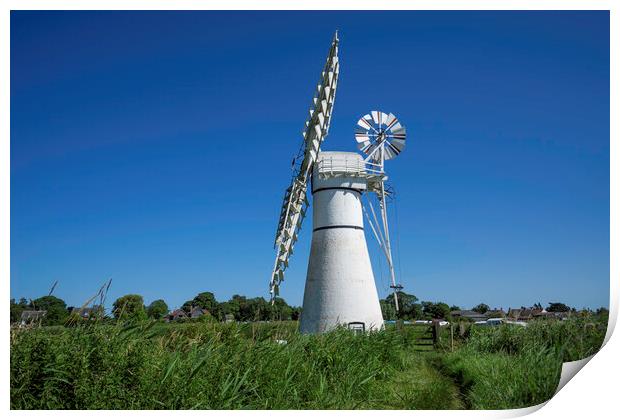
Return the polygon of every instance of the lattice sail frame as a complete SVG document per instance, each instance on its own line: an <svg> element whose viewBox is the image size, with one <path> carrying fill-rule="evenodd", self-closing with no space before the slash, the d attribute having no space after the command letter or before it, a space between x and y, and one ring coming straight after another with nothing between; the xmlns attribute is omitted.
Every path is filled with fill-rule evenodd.
<svg viewBox="0 0 620 420"><path fill-rule="evenodd" d="M290 257L309 204L307 197L307 188L313 165L319 153L321 144L328 134L335 97L339 73L338 46L339 41L337 31L332 41L328 56L318 84L312 107L309 111L310 116L306 122L303 134L303 159L301 164L295 172L290 186L286 190L282 206L274 244L276 251L276 256L270 282L270 291L272 303L279 294L279 287L284 278L284 272L288 266L288 262Z"/></svg>

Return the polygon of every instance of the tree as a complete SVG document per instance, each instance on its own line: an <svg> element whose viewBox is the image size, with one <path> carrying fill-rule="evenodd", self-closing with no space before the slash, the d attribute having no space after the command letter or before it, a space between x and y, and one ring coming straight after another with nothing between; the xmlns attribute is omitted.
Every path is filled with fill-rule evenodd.
<svg viewBox="0 0 620 420"><path fill-rule="evenodd" d="M393 320L397 319L397 315L395 307L393 303L391 303L384 299L380 299L380 305L382 313L383 319L386 320Z"/></svg>
<svg viewBox="0 0 620 420"><path fill-rule="evenodd" d="M133 294L129 294L118 298L113 304L113 312L115 319L126 320L143 320L147 318L142 295Z"/></svg>
<svg viewBox="0 0 620 420"><path fill-rule="evenodd" d="M595 312L596 315L599 316L607 316L609 315L609 311L608 309L604 307L599 307Z"/></svg>
<svg viewBox="0 0 620 420"><path fill-rule="evenodd" d="M301 315L302 309L301 307L294 306L292 309L291 319L294 321L298 321L299 320Z"/></svg>
<svg viewBox="0 0 620 420"><path fill-rule="evenodd" d="M43 310L47 312L42 322L43 325L62 325L67 320L68 314L66 303L61 299L51 295L49 296L44 296L34 300L31 304L35 310Z"/></svg>
<svg viewBox="0 0 620 420"><path fill-rule="evenodd" d="M291 320L292 318L293 309L288 305L284 299L277 297L274 299L274 303L271 307L272 309L271 313L272 319L277 320Z"/></svg>
<svg viewBox="0 0 620 420"><path fill-rule="evenodd" d="M184 303L181 308L183 310L186 312L190 312L193 307L198 307L206 310L210 312L208 313L215 314L218 309L218 303L213 293L209 292L202 292L197 295L191 300Z"/></svg>
<svg viewBox="0 0 620 420"><path fill-rule="evenodd" d="M419 319L422 315L422 310L421 305L416 303L419 299L414 295L405 293L405 292L401 291L397 292L399 307L399 312L398 316L403 319ZM387 306L391 306L395 308L394 296L393 292L386 297L384 301Z"/></svg>
<svg viewBox="0 0 620 420"><path fill-rule="evenodd" d="M433 319L444 319L448 317L450 313L450 307L446 303L440 302L435 303L426 301L422 303L422 309L423 313L427 318L429 317Z"/></svg>
<svg viewBox="0 0 620 420"><path fill-rule="evenodd" d="M216 311L217 318L221 321L225 321L225 316L229 314L233 316L235 320L241 320L241 307L246 301L246 297L234 294L229 301L225 302L219 303Z"/></svg>
<svg viewBox="0 0 620 420"><path fill-rule="evenodd" d="M546 309L547 312L569 312L570 308L566 305L562 303L558 302L553 303L549 301L549 305Z"/></svg>
<svg viewBox="0 0 620 420"><path fill-rule="evenodd" d="M486 313L490 308L487 304L483 303L481 303L479 304L473 308L472 307L472 311L482 314Z"/></svg>
<svg viewBox="0 0 620 420"><path fill-rule="evenodd" d="M450 307L450 311L459 311L462 309L459 306L455 305L451 306Z"/></svg>
<svg viewBox="0 0 620 420"><path fill-rule="evenodd" d="M147 314L149 318L157 319L157 320L162 318L168 314L169 310L168 306L163 299L159 299L152 302L147 308Z"/></svg>
<svg viewBox="0 0 620 420"><path fill-rule="evenodd" d="M260 297L248 299L240 305L240 319L244 321L256 321L270 319L271 311L271 306L264 298Z"/></svg>
<svg viewBox="0 0 620 420"><path fill-rule="evenodd" d="M234 310L232 305L230 301L226 301L228 302L222 302L218 304L218 307L216 313L214 314L218 320L223 321L227 320L225 319L226 315L230 314L231 315L236 319L237 319L238 313L238 308L237 306L237 311Z"/></svg>

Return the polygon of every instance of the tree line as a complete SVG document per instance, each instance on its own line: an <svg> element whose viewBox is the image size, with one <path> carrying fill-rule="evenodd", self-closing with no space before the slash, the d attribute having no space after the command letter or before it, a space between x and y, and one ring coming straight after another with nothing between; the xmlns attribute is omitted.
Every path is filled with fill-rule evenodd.
<svg viewBox="0 0 620 420"><path fill-rule="evenodd" d="M301 307L291 306L283 298L275 298L273 305L262 297L247 298L241 295L234 295L228 301L218 302L212 292L201 292L192 299L185 302L180 309L189 315L192 310L197 308L203 310L201 318L223 321L229 318L240 321L298 320L301 313ZM129 320L163 319L171 312L168 304L162 299L155 300L148 305L144 304L144 298L138 294L127 294L116 299L113 304L111 314L105 314L103 308L93 307L88 313L89 317L108 319ZM82 317L77 307L68 307L63 300L55 296L45 296L37 299L28 301L22 297L19 301L11 298L10 309L10 317L11 323L20 322L23 311L42 310L47 312L45 316L41 321L43 325L63 325L73 317L77 319Z"/></svg>
<svg viewBox="0 0 620 420"><path fill-rule="evenodd" d="M406 320L423 320L440 319L451 320L451 311L459 311L463 308L455 305L451 306L443 302L419 301L415 295L409 294L401 291L397 293L398 297L399 310L397 314L393 294L388 295L385 299L380 299L380 304L384 319L389 320L401 319ZM566 312L583 315L594 313L599 314L608 310L602 307L594 311L587 309L583 309L579 311L575 308L560 302L549 302L549 305L544 309L548 312ZM495 311L488 305L483 302L471 308L472 311L492 317L498 317L502 316L501 311ZM531 308L543 310L543 306L539 303L535 303Z"/></svg>
<svg viewBox="0 0 620 420"><path fill-rule="evenodd" d="M180 309L189 315L192 310L198 308L207 312L201 316L221 321L225 321L227 316L237 321L298 320L302 308L288 305L283 298L275 298L273 305L262 297L248 298L244 296L235 294L227 301L219 302L211 292L201 292L192 299L185 302ZM144 305L142 295L126 295L117 299L113 304L112 315L118 319L163 319L169 312L169 308L163 299L154 300L148 307Z"/></svg>
<svg viewBox="0 0 620 420"><path fill-rule="evenodd" d="M198 308L202 310L201 318L222 321L229 319L242 321L299 320L302 307L289 305L283 298L276 298L273 305L262 297L249 298L235 294L228 301L219 302L211 292L202 292L186 302L179 308L189 315L192 310ZM457 306L451 306L443 302L419 301L417 296L398 291L399 313L395 308L394 295L390 294L380 301L383 318L388 320L451 319L450 312L462 309ZM130 320L163 319L171 312L168 304L162 299L158 299L145 306L143 296L137 294L129 294L120 297L113 302L111 314L105 314L103 308L94 306L88 313L88 317L104 319ZM54 296L45 296L29 301L23 298L18 301L11 299L10 310L11 323L19 322L23 311L28 310L43 310L47 313L41 321L43 325L63 325L73 317L77 319L83 318L76 307L68 307L62 299ZM563 303L554 302L545 309L549 312L578 312L575 308L571 308ZM476 312L496 316L487 304L481 303L471 309ZM532 306L542 310L542 305L538 303ZM592 312L588 308L581 311ZM607 309L601 307L597 312Z"/></svg>

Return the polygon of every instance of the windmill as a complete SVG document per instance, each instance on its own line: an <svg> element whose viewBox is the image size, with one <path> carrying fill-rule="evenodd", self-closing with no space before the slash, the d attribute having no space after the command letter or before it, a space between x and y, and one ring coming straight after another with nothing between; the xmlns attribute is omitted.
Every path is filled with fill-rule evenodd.
<svg viewBox="0 0 620 420"><path fill-rule="evenodd" d="M293 161L293 174L290 186L286 189L275 238L276 257L270 282L272 302L277 295L309 204L307 197L309 180L313 197L313 231L300 326L301 332L310 333L323 332L342 324L364 331L383 328L383 319L364 232L364 214L387 259L395 298L401 286L396 284L388 229L386 197L391 194L385 184L387 177L384 171L385 161L396 157L405 147L405 129L394 115L374 110L360 119L355 134L359 149L365 154L365 158L355 152L327 152L320 149L329 130L339 73L338 47L339 39L336 31L315 94L303 134L303 141L298 154ZM372 219L362 202L362 195L373 192L378 198L380 222L370 200L368 206Z"/></svg>

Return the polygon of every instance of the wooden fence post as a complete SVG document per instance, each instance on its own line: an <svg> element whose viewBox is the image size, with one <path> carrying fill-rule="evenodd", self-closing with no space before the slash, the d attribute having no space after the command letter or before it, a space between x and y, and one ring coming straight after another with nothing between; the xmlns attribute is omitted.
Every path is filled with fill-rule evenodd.
<svg viewBox="0 0 620 420"><path fill-rule="evenodd" d="M454 326L452 322L450 324L451 342L451 352L453 352L454 348L453 344L454 342Z"/></svg>
<svg viewBox="0 0 620 420"><path fill-rule="evenodd" d="M399 319L397 320L396 321L396 329L400 331L401 330L403 329L403 320Z"/></svg>

